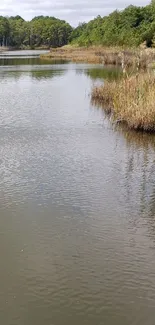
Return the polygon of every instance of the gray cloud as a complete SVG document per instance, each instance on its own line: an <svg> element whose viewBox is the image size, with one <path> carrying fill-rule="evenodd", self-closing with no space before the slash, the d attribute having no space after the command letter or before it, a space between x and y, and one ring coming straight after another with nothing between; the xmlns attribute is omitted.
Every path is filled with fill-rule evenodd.
<svg viewBox="0 0 155 325"><path fill-rule="evenodd" d="M64 19L71 23L74 26L78 24L78 22L88 21L98 15L104 16L116 9L120 10L130 5L133 0L88 0L51 0L43 0L45 1L39 0L0 0L0 15L20 15L24 18L28 20L32 18L37 15L49 15L57 17L61 19ZM135 0L134 5L142 6L148 4L149 0Z"/></svg>

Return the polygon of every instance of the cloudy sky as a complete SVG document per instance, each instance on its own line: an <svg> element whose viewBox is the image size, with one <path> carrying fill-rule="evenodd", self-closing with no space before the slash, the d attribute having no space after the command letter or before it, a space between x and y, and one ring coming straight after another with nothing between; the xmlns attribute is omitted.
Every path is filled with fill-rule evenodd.
<svg viewBox="0 0 155 325"><path fill-rule="evenodd" d="M103 16L111 12L116 8L120 10L127 6L131 4L142 6L147 4L151 1L147 0L0 0L0 15L20 15L27 20L29 20L37 15L51 15L66 20L75 26L80 22L87 21L93 18L98 15Z"/></svg>

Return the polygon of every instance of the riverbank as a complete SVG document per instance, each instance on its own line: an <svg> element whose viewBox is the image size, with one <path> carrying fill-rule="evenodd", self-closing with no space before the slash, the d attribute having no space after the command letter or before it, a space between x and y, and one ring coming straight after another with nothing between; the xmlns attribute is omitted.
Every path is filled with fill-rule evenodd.
<svg viewBox="0 0 155 325"><path fill-rule="evenodd" d="M107 113L111 115L113 120L125 123L129 128L138 130L142 130L150 132L155 131L155 75L152 73L148 73L144 72L130 77L125 76L125 77L116 81L109 82L105 81L104 85L100 87L95 87L92 92L92 102L102 107Z"/></svg>
<svg viewBox="0 0 155 325"><path fill-rule="evenodd" d="M136 66L143 68L147 67L155 61L155 49L126 49L114 47L112 48L94 47L84 48L78 47L66 46L61 48L51 49L49 53L41 56L42 59L57 59L68 60L76 62L82 62L98 64L111 65L122 65L127 67Z"/></svg>
<svg viewBox="0 0 155 325"><path fill-rule="evenodd" d="M153 66L153 62L155 61L155 49L130 49L125 50L121 48L105 48L101 47L81 48L77 48L69 46L52 50L47 54L41 55L41 58L48 59L57 59L68 60L76 62L84 62L97 64L122 66L123 73L124 77L114 81L105 81L103 86L94 88L92 92L92 101L96 104L102 106L107 113L110 113L115 121L124 122L132 129L150 131L155 131L155 77L153 73L146 72L146 68ZM130 71L133 71L129 77L127 74L127 68L131 67ZM136 70L138 74L135 74Z"/></svg>
<svg viewBox="0 0 155 325"><path fill-rule="evenodd" d="M20 47L0 47L0 54L1 52L12 51L21 51L25 50L23 51L29 50L27 51L32 50L38 50L42 51L40 50L45 50L49 51L50 49L50 48L46 46L41 46L39 47L35 46L37 47L27 46L24 46Z"/></svg>
<svg viewBox="0 0 155 325"><path fill-rule="evenodd" d="M2 47L4 46L0 47L0 53L3 52L10 50L9 49L9 47Z"/></svg>

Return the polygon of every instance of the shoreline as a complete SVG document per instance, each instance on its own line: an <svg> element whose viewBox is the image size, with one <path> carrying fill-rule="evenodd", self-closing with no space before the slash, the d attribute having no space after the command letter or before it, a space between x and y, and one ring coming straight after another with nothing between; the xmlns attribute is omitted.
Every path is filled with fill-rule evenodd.
<svg viewBox="0 0 155 325"><path fill-rule="evenodd" d="M147 49L134 48L136 49L126 49L118 47L111 47L107 48L101 47L92 47L86 48L82 47L64 46L65 47L51 49L49 53L41 55L40 56L41 59L49 59L53 60L56 59L67 60L75 62L79 62L96 64L111 65L126 67L126 68L131 67L136 67L145 69L151 65L155 62L155 49L145 48Z"/></svg>
<svg viewBox="0 0 155 325"><path fill-rule="evenodd" d="M9 51L9 47L0 47L0 53L7 51Z"/></svg>
<svg viewBox="0 0 155 325"><path fill-rule="evenodd" d="M49 54L40 55L41 59L52 59L50 60L58 59L79 62L118 66L122 66L123 77L120 80L110 81L105 80L103 86L95 87L92 91L91 97L92 99L92 103L103 108L106 113L111 116L115 123L124 123L131 129L155 133L155 75L147 70L148 68L152 68L155 61L155 49L148 48L144 49L137 48L137 49L107 48L100 47L82 48L76 48L69 46L51 50ZM132 68L132 72L128 76L128 68Z"/></svg>
<svg viewBox="0 0 155 325"><path fill-rule="evenodd" d="M21 51L26 51L33 50L31 51L40 50L40 51L43 50L50 51L50 48L48 47L32 47L34 48L30 47L23 48L13 47L0 47L0 53L4 52L8 51L6 52Z"/></svg>
<svg viewBox="0 0 155 325"><path fill-rule="evenodd" d="M124 77L116 81L105 81L103 85L95 87L92 90L91 99L92 103L103 109L107 115L109 115L115 123L122 123L127 125L129 129L133 129L139 131L155 133L155 75L150 72L140 72L129 77L124 75Z"/></svg>

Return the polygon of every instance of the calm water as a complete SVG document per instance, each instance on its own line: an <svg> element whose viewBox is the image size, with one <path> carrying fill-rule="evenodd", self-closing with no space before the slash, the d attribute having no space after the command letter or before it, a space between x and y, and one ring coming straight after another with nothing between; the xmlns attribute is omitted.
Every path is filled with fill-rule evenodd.
<svg viewBox="0 0 155 325"><path fill-rule="evenodd" d="M1 54L0 61L0 253L1 257L0 276L0 323L6 325L117 325L155 325L155 319L155 154L155 136L131 132L113 126L100 109L93 107L90 103L90 93L92 86L105 78L116 77L120 72L98 66L57 62L40 61L37 52L13 52L13 56L9 53Z"/></svg>

